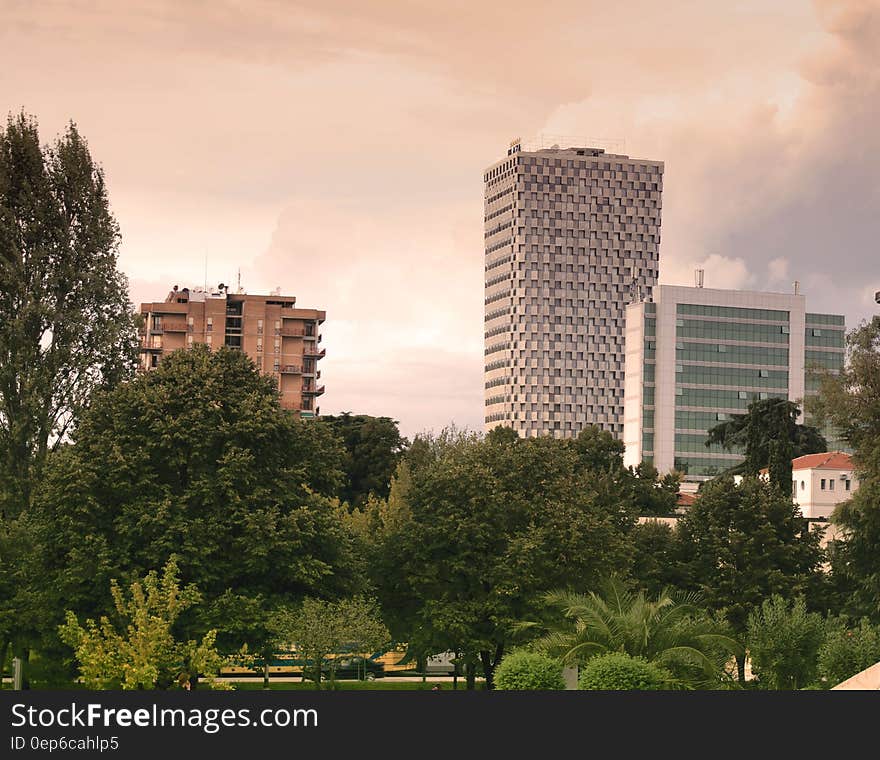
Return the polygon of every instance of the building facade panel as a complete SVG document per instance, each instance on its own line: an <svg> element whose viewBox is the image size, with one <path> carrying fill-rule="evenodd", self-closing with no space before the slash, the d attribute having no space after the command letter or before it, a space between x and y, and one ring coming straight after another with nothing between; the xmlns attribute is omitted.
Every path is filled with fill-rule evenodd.
<svg viewBox="0 0 880 760"><path fill-rule="evenodd" d="M629 363L651 368L652 377L627 374L626 398L640 399L641 409L628 409L625 421L626 464L635 465L647 459L662 472L674 469L684 473L687 481L707 480L743 460L741 452L724 450L719 444L707 445L707 430L737 414L743 414L754 400L784 397L803 406L804 399L818 384L818 373L839 371L842 366L844 323L840 315L807 315L804 295L721 290L697 287L657 286L650 302L630 304L627 309L628 358ZM644 332L655 332L654 340L647 333L642 341L636 337L639 324Z"/></svg>
<svg viewBox="0 0 880 760"><path fill-rule="evenodd" d="M511 427L521 435L575 436L586 425L597 424L619 437L623 435L624 397L624 308L637 291L649 295L658 275L663 163L607 153L597 148L551 148L523 153L515 143L505 158L485 171L485 370L486 374L485 423L487 430L499 425Z"/></svg>
<svg viewBox="0 0 880 760"><path fill-rule="evenodd" d="M303 418L319 414L318 399L324 392L317 363L323 356L320 328L326 317L325 311L295 308L296 299L292 296L231 293L222 288L212 291L185 288L178 290L176 285L164 301L140 304L143 323L141 330L140 371L148 371L157 367L162 358L175 350L203 343L213 349L223 346L245 352L260 371L277 379L282 407L295 411Z"/></svg>

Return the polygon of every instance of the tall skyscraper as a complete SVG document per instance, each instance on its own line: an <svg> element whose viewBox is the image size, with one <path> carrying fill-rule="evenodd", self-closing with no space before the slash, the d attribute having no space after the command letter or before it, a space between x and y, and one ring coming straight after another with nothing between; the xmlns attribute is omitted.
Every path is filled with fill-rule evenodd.
<svg viewBox="0 0 880 760"><path fill-rule="evenodd" d="M321 341L320 326L325 320L325 311L296 308L294 296L233 294L223 287L213 291L173 287L164 301L141 304L140 311L144 321L141 328L140 371L155 369L163 357L173 351L201 343L215 349L224 346L245 352L263 373L274 377L277 381L283 407L297 412L302 417L314 417L320 412L316 402L325 389L319 382L321 373L316 364L326 352L318 346Z"/></svg>
<svg viewBox="0 0 880 760"><path fill-rule="evenodd" d="M661 285L655 288L653 300L632 304L627 307L624 460L628 466L649 460L661 473L674 469L683 473L688 481L706 480L743 461L742 452L725 450L719 445L706 446L707 430L737 414L743 414L752 401L779 397L802 404L804 397L816 392L823 373L837 373L843 368L845 324L843 315L807 313L804 295L712 289ZM838 441L828 440L835 449Z"/></svg>
<svg viewBox="0 0 880 760"><path fill-rule="evenodd" d="M520 142L513 142L505 158L489 167L484 174L485 266L485 429L507 425L523 436L547 435L569 438L591 423L622 437L623 430L624 334L626 305L639 294L649 297L658 277L662 195L663 163L606 153L601 148L581 147L524 150Z"/></svg>

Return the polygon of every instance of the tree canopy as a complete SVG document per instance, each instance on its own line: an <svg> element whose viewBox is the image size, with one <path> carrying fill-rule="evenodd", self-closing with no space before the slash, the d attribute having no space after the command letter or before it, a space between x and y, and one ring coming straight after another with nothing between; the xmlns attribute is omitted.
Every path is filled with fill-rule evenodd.
<svg viewBox="0 0 880 760"><path fill-rule="evenodd" d="M486 441L463 435L437 444L426 443L411 465L407 460L392 487L388 503L374 503L372 517L368 516L375 538L372 566L383 607L397 611L393 621L397 636L428 653L450 650L480 659L490 687L493 670L509 646L516 642L515 623L532 615L536 594L562 585L584 588L602 575L631 563L631 550L626 535L636 519L632 503L608 496L620 471L590 470L591 462L604 460L575 442L548 438L522 439L490 436Z"/></svg>
<svg viewBox="0 0 880 760"><path fill-rule="evenodd" d="M87 144L72 122L51 147L41 147L36 120L23 114L9 117L5 130L0 131L0 478L2 482L0 514L13 517L29 507L33 484L39 480L49 447L62 441L96 389L110 387L133 374L137 358L137 335L125 277L117 268L119 229L110 209L104 173L91 157Z"/></svg>
<svg viewBox="0 0 880 760"><path fill-rule="evenodd" d="M836 542L832 558L833 572L846 595L846 606L851 615L868 615L874 623L880 622L880 507L880 317L874 317L870 323L864 323L847 335L847 360L845 368L839 376L828 376L823 381L820 395L815 404L817 418L830 421L853 448L857 475L860 481L858 489L849 500L837 505L831 520L842 529L844 540Z"/></svg>
<svg viewBox="0 0 880 760"><path fill-rule="evenodd" d="M706 445L720 444L728 450L739 450L745 454L745 461L731 469L729 473L757 475L761 469L768 468L770 481L789 493L791 487L792 459L806 454L826 451L827 443L817 428L807 425L798 424L797 419L801 413L797 404L786 399L771 398L750 402L746 414L732 415L730 420L721 423L709 430Z"/></svg>
<svg viewBox="0 0 880 760"><path fill-rule="evenodd" d="M387 417L374 417L367 415L355 415L345 412L337 416L324 416L317 419L318 424L329 427L342 441L345 453L343 461L344 480L339 491L339 497L354 507L361 507L371 494L381 498L388 498L391 479L407 443L398 430L397 422Z"/></svg>
<svg viewBox="0 0 880 760"><path fill-rule="evenodd" d="M557 612L558 617L551 619L547 632L530 645L535 649L560 658L563 663L584 664L594 657L614 652L624 652L633 657L641 657L672 672L680 683L692 686L720 685L724 671L724 663L732 656L742 652L742 647L730 635L724 624L710 618L703 608L700 595L664 588L654 597L648 597L644 591L632 592L618 577L603 579L597 590L585 594L562 591L549 592L544 598L549 608Z"/></svg>
<svg viewBox="0 0 880 760"><path fill-rule="evenodd" d="M216 630L208 631L200 641L176 639L174 627L179 617L202 599L194 585L181 588L176 560L172 557L166 564L160 578L156 571L151 571L142 579L134 580L127 596L115 580L110 581L116 616L124 627L120 633L107 615L101 616L99 621L88 619L83 627L72 611L67 611L65 624L60 627L61 638L74 649L82 678L87 687L94 689L167 689L202 676L212 685L219 686L214 680L224 660L215 648Z"/></svg>
<svg viewBox="0 0 880 760"><path fill-rule="evenodd" d="M824 555L820 548L821 531L812 531L789 495L754 477L745 477L738 486L727 476L705 484L698 499L679 521L678 528L684 585L700 592L709 608L722 613L737 636L744 639L750 611L774 592L791 599L799 594L815 594L821 581L819 570ZM744 677L742 669L744 660L740 657L740 678Z"/></svg>
<svg viewBox="0 0 880 760"><path fill-rule="evenodd" d="M164 564L172 553L177 555L182 579L198 586L205 599L201 609L202 629L217 628L219 642L228 650L266 634L265 618L277 604L296 602L307 594L333 596L359 590L363 572L355 556L353 538L330 495L341 481L339 446L328 430L300 420L281 408L273 379L261 375L248 357L239 351L198 346L166 356L158 368L95 399L75 432L74 443L54 454L35 503L35 530L39 544L41 586L47 608L60 607L61 602L94 617L107 608L109 578L143 574Z"/></svg>

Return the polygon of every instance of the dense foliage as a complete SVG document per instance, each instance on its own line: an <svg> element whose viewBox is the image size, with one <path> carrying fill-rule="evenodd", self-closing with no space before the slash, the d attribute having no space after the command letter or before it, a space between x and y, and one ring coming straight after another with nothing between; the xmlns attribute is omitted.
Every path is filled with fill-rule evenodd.
<svg viewBox="0 0 880 760"><path fill-rule="evenodd" d="M562 672L562 666L559 661L544 654L521 650L512 652L502 659L495 672L495 687L500 690L560 690L565 688Z"/></svg>
<svg viewBox="0 0 880 760"><path fill-rule="evenodd" d="M693 686L716 686L724 680L724 665L734 655L741 653L741 646L730 637L724 625L710 618L703 608L699 595L664 589L653 598L648 598L643 591L631 592L619 578L610 578L599 584L599 590L583 594L556 591L544 596L548 606L560 612L562 617L551 620L548 632L532 643L533 648L559 658L561 662L571 664L589 663L591 658L612 652L624 652L634 657L641 657L671 671L680 682Z"/></svg>
<svg viewBox="0 0 880 760"><path fill-rule="evenodd" d="M383 499L388 497L391 480L408 441L401 436L395 421L387 417L374 417L367 415L353 415L346 412L337 416L324 416L319 418L318 424L327 427L340 438L344 446L344 458L342 463L344 479L339 491L340 500L361 508L371 494Z"/></svg>
<svg viewBox="0 0 880 760"><path fill-rule="evenodd" d="M82 418L72 443L53 457L33 509L35 603L42 605L46 624L67 605L93 618L107 612L109 579L135 577L163 565L171 554L177 555L182 580L196 584L205 598L193 630L216 629L222 647L235 651L246 641L259 648L268 640L267 623L274 607L299 601L305 594L338 595L358 590L362 584L353 538L335 503L321 494L333 493L341 478L338 446L328 431L299 420L281 409L273 380L261 375L244 353L224 349L214 352L202 346L168 355L158 368L99 397Z"/></svg>
<svg viewBox="0 0 880 760"><path fill-rule="evenodd" d="M729 476L706 484L696 502L679 521L678 533L685 586L700 592L709 608L723 614L737 638L745 638L750 611L774 593L788 598L815 593L822 582L820 567L824 555L820 548L821 533L811 530L788 494L757 478L747 477L737 486ZM744 658L739 656L740 679L744 679Z"/></svg>
<svg viewBox="0 0 880 760"><path fill-rule="evenodd" d="M749 614L747 639L752 671L760 687L777 690L800 689L813 683L817 677L818 654L824 638L824 621L820 615L808 612L802 597L790 602L775 593Z"/></svg>
<svg viewBox="0 0 880 760"><path fill-rule="evenodd" d="M292 648L305 663L315 682L317 689L321 689L322 673L326 667L332 689L334 683L338 659L335 655L341 652L370 656L390 642L390 635L382 620L374 601L359 596L332 601L307 598L296 608L279 610L274 617L272 625L278 644L287 649Z"/></svg>
<svg viewBox="0 0 880 760"><path fill-rule="evenodd" d="M833 555L833 568L845 596L845 606L850 615L867 616L875 623L880 623L880 508L880 317L875 316L870 323L864 323L847 336L847 362L844 371L838 377L828 377L824 380L816 411L817 417L833 424L853 449L859 487L849 500L838 505L831 519L842 529L845 540L838 542Z"/></svg>
<svg viewBox="0 0 880 760"><path fill-rule="evenodd" d="M536 597L541 592L573 582L585 589L611 571L628 567L632 557L627 535L635 520L635 505L617 497L625 471L620 467L607 468L609 435L603 434L587 447L581 439L572 442L548 438L524 439L490 436L486 441L466 436L453 436L414 447L417 456L406 461L393 485L388 503L374 503L366 519L375 545L371 565L384 608L396 610L394 624L399 636L428 653L452 650L478 657L491 687L493 671L508 648L518 641L513 631L517 622L534 614Z"/></svg>
<svg viewBox="0 0 880 760"><path fill-rule="evenodd" d="M213 680L223 662L214 645L217 631L209 630L200 641L176 639L174 626L181 614L200 601L200 594L194 586L180 587L177 564L174 557L165 564L161 578L153 571L132 583L127 597L115 581L110 582L116 615L123 628L119 632L108 616L102 616L99 621L88 619L83 627L73 612L67 611L66 622L61 628L61 638L74 649L83 683L91 689L167 689L187 681L194 684L200 674L216 687L221 685Z"/></svg>
<svg viewBox="0 0 880 760"><path fill-rule="evenodd" d="M611 652L590 659L580 671L578 682L579 689L613 691L620 690L657 691L675 688L675 680L671 673L662 667L643 658L632 656L624 652Z"/></svg>
<svg viewBox="0 0 880 760"><path fill-rule="evenodd" d="M827 449L827 443L817 428L796 422L801 413L797 404L782 398L771 398L751 402L746 413L731 415L731 419L721 423L709 430L706 445L720 444L728 450L737 450L745 454L745 461L730 470L730 474L757 475L761 469L767 468L770 482L776 484L783 492L789 493L792 471L791 459L810 453L822 452Z"/></svg>

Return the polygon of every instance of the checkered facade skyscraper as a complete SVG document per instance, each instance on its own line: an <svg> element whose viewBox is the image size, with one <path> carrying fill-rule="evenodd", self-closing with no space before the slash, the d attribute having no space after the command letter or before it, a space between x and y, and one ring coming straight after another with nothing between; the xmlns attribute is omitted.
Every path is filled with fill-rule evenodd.
<svg viewBox="0 0 880 760"><path fill-rule="evenodd" d="M523 151L519 143L512 143L507 157L488 168L484 174L485 266L485 430L498 426L511 427L523 436L548 435L574 437L585 425L594 424L622 437L623 421L625 306L639 295L649 297L658 277L662 195L663 163L606 153L602 149L581 147Z"/></svg>

